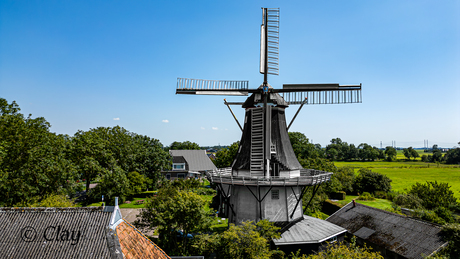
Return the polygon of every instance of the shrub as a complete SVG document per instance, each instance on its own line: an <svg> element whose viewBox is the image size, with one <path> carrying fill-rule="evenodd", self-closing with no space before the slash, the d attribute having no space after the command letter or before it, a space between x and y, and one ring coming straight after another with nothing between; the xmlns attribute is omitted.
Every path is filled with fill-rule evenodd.
<svg viewBox="0 0 460 259"><path fill-rule="evenodd" d="M443 226L442 231L444 235L445 240L450 242L444 252L450 256L450 258L460 258L460 224L447 224Z"/></svg>
<svg viewBox="0 0 460 259"><path fill-rule="evenodd" d="M213 196L217 194L217 191L211 188L200 188L195 191L195 192L200 195L213 195Z"/></svg>
<svg viewBox="0 0 460 259"><path fill-rule="evenodd" d="M442 225L446 223L444 219L440 218L435 212L428 210L420 210L418 209L413 211L412 216L423 220L435 223L440 224Z"/></svg>
<svg viewBox="0 0 460 259"><path fill-rule="evenodd" d="M389 192L391 189L391 179L384 175L370 170L365 168L363 168L358 171L359 175L355 178L354 187L353 187L355 191L360 193L365 192L373 193L377 191Z"/></svg>
<svg viewBox="0 0 460 259"><path fill-rule="evenodd" d="M414 195L410 194L400 194L396 196L393 201L396 205L413 209L421 209L422 207L422 200L418 197Z"/></svg>
<svg viewBox="0 0 460 259"><path fill-rule="evenodd" d="M76 207L76 206L73 200L69 199L66 195L58 194L53 195L53 194L48 196L44 199L37 203L30 205L30 207Z"/></svg>
<svg viewBox="0 0 460 259"><path fill-rule="evenodd" d="M438 207L442 207L449 208L449 206L456 204L456 199L454 195L453 191L450 190L450 186L446 183L439 183L435 182L426 182L426 184L417 183L411 187L408 193L418 197L422 200L422 206L427 209L431 210Z"/></svg>
<svg viewBox="0 0 460 259"><path fill-rule="evenodd" d="M375 199L370 193L366 192L362 193L358 198L358 200L371 201L375 200Z"/></svg>
<svg viewBox="0 0 460 259"><path fill-rule="evenodd" d="M376 198L383 199L387 199L387 193L382 191L376 191L375 193L374 191L374 195Z"/></svg>
<svg viewBox="0 0 460 259"><path fill-rule="evenodd" d="M391 200L389 201L394 201L395 197L400 194L396 193L398 192L389 191L391 192L386 193L386 199Z"/></svg>
<svg viewBox="0 0 460 259"><path fill-rule="evenodd" d="M447 223L454 223L455 221L452 213L449 209L442 207L438 207L433 210L434 214L435 212L437 216L441 218Z"/></svg>

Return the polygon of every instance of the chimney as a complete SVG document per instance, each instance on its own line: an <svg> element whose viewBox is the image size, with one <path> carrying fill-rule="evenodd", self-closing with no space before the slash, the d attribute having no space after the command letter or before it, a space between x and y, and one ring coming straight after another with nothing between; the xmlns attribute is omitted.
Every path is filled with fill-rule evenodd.
<svg viewBox="0 0 460 259"><path fill-rule="evenodd" d="M118 197L115 197L115 206L118 206Z"/></svg>
<svg viewBox="0 0 460 259"><path fill-rule="evenodd" d="M353 207L356 207L356 203L354 198L352 201L353 201Z"/></svg>

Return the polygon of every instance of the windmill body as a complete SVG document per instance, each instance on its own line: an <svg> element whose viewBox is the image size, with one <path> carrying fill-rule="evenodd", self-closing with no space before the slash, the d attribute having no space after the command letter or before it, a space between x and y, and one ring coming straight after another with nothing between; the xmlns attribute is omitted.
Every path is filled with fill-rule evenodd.
<svg viewBox="0 0 460 259"><path fill-rule="evenodd" d="M208 173L207 178L216 185L221 195L222 203L221 211L229 218L229 222L237 224L249 220L256 221L264 219L274 222L285 223L297 220L303 217L302 204L302 198L308 189L312 189L314 194L321 183L329 181L332 173L316 170L302 168L296 157L289 139L288 130L292 122L288 126L285 115L285 109L294 104L301 104L299 111L304 104L324 104L361 102L361 85L342 86L338 84L319 84L283 85L283 89L276 89L270 86L267 81L268 74L278 74L278 55L279 9L271 9L263 8L263 22L261 28L261 56L260 71L264 76L264 83L255 89L249 89L247 81L222 81L178 78L176 94L191 94L214 95L249 96L243 103L229 103L225 100L231 112L230 105L240 105L245 110L244 127L235 119L243 132L237 154L230 168L220 169L216 172Z"/></svg>

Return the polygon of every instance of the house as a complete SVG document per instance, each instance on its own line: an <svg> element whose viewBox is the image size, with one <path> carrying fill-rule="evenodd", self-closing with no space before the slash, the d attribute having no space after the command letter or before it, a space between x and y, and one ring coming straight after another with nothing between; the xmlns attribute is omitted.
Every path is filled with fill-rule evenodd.
<svg viewBox="0 0 460 259"><path fill-rule="evenodd" d="M217 171L216 167L208 156L205 150L170 150L169 152L172 157L172 170L162 172L166 179L171 180L182 178L182 179L191 178L199 178L207 172Z"/></svg>
<svg viewBox="0 0 460 259"><path fill-rule="evenodd" d="M1 258L116 258L170 258L166 253L129 223L122 218L118 206L106 206L101 207L55 208L0 208L0 257Z"/></svg>
<svg viewBox="0 0 460 259"><path fill-rule="evenodd" d="M346 229L321 219L316 218L305 215L303 217L284 226L281 230L281 238L272 240L272 250L277 248L283 251L286 255L290 255L292 251L295 254L299 249L302 254L311 254L326 249L327 245L336 242L343 241L347 231Z"/></svg>
<svg viewBox="0 0 460 259"><path fill-rule="evenodd" d="M365 244L380 252L386 258L424 258L435 253L448 244L443 241L441 235L441 227L436 224L423 221L371 207L354 202L350 202L325 220L349 230L347 231L357 237L357 244L361 245Z"/></svg>

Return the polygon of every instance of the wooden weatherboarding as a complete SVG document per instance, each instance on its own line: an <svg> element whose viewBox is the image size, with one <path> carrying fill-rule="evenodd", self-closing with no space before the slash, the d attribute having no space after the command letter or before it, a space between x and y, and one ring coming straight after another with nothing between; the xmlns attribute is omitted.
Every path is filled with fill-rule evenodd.
<svg viewBox="0 0 460 259"><path fill-rule="evenodd" d="M317 84L284 84L281 89L273 88L268 82L268 75L279 75L279 8L262 8L260 68L260 73L264 75L264 82L258 88L249 88L249 81L230 81L178 78L177 83L176 94L222 95L233 96L250 96L243 102L225 102L242 131L242 135L238 152L230 168L220 169L216 172L206 174L207 178L217 185L222 199L221 212L229 217L229 222L238 224L247 220L254 220L267 219L273 222L289 222L302 217L302 198L308 189L313 188L313 197L320 184L330 180L332 173L316 170L302 168L295 155L289 140L288 129L297 116L304 104L324 104L361 103L361 85ZM245 110L244 127L239 123L229 105L241 105ZM288 125L285 118L285 108L298 103L300 106L292 120Z"/></svg>

